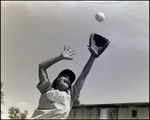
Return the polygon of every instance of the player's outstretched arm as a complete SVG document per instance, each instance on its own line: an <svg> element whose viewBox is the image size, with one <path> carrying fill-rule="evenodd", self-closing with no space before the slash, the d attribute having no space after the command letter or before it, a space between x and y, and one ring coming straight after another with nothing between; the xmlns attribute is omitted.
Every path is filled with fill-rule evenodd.
<svg viewBox="0 0 150 120"><path fill-rule="evenodd" d="M57 56L53 58L51 58L39 64L39 78L40 82L47 81L49 80L48 75L46 69L49 68L49 67L57 62L61 61L62 60L73 60L72 55L76 54L74 52L74 50L71 51L69 46L67 49L65 44L63 52L58 56Z"/></svg>
<svg viewBox="0 0 150 120"><path fill-rule="evenodd" d="M91 69L94 62L95 58L96 57L92 56L92 53L88 61L84 67L80 75L76 81L74 85L76 87L78 94L79 94L85 81L86 77Z"/></svg>
<svg viewBox="0 0 150 120"><path fill-rule="evenodd" d="M91 69L92 66L95 59L96 58L98 58L104 51L107 47L109 45L110 41L102 36L94 33L93 32L90 36L88 48L91 54L91 55L88 61L82 71L82 72L78 78L75 84L74 84L77 90L78 94L79 94L82 87L85 81L85 79Z"/></svg>

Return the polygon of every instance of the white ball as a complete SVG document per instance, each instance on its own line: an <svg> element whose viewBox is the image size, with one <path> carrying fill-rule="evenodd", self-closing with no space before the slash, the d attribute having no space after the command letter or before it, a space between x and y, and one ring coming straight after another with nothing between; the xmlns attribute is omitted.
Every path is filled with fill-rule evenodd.
<svg viewBox="0 0 150 120"><path fill-rule="evenodd" d="M105 15L101 12L97 12L99 13L96 13L95 17L98 22L100 22L104 21L105 17Z"/></svg>

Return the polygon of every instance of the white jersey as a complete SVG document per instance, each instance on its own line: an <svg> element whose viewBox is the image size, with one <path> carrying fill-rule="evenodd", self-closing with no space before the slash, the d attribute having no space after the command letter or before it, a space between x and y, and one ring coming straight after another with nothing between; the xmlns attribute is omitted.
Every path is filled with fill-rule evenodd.
<svg viewBox="0 0 150 120"><path fill-rule="evenodd" d="M70 90L64 91L55 90L55 89L49 87L49 81L45 82L41 83L43 84L38 84L38 86L37 86L41 93L41 96L39 101L39 105L37 109L34 112L31 118L32 119L63 119L67 118L74 103L78 98L80 96L77 93L75 88L73 86Z"/></svg>

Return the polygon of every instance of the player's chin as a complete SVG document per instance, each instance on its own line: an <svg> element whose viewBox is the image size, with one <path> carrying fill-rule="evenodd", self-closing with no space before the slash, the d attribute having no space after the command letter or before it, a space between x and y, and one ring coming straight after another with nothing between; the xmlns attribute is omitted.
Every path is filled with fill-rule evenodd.
<svg viewBox="0 0 150 120"><path fill-rule="evenodd" d="M58 89L61 91L66 91L68 88L68 86L63 85Z"/></svg>

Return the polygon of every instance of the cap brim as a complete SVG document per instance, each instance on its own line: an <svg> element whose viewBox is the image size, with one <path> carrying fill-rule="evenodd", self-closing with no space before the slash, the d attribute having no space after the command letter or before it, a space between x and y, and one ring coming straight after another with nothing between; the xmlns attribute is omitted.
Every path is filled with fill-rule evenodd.
<svg viewBox="0 0 150 120"><path fill-rule="evenodd" d="M62 71L58 74L62 76L63 75L67 75L70 79L71 83L73 83L75 79L75 75L74 72L69 69L66 69Z"/></svg>

